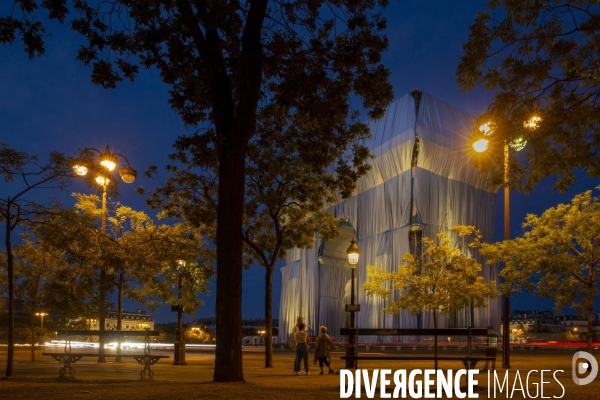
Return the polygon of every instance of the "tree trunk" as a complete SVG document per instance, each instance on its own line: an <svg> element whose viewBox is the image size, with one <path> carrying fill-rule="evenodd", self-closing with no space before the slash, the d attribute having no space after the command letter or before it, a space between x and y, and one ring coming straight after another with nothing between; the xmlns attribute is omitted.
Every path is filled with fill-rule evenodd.
<svg viewBox="0 0 600 400"><path fill-rule="evenodd" d="M438 344L437 340L438 338L436 333L434 336L434 355L435 359L434 363L434 367L437 372L438 369L438 362L437 358L438 354ZM433 315L434 325L434 329L437 329L437 314L434 310Z"/></svg>
<svg viewBox="0 0 600 400"><path fill-rule="evenodd" d="M245 184L244 180L245 170L245 157L246 143L228 137L224 137L219 169L219 179L217 237L216 331L215 369L213 378L215 382L243 382L242 355L242 262L243 252L242 231Z"/></svg>
<svg viewBox="0 0 600 400"><path fill-rule="evenodd" d="M99 356L97 362L100 363L106 363L105 354L105 337L102 332L106 329L105 325L106 298L106 274L104 267L103 265L100 274L100 294L99 317L99 328L100 334L98 339L99 343Z"/></svg>
<svg viewBox="0 0 600 400"><path fill-rule="evenodd" d="M10 215L11 207L10 197L7 202L6 215L7 215L6 222L5 241L7 256L7 269L8 291L9 298L8 299L8 336L7 359L6 377L11 377L13 374L14 348L14 269L14 258L11 245L11 213Z"/></svg>
<svg viewBox="0 0 600 400"><path fill-rule="evenodd" d="M106 336L102 334L106 329L106 323L105 319L106 315L106 290L107 286L106 281L106 266L105 264L101 266L100 275L100 297L99 334L99 354L98 363L106 363L105 354L105 350ZM107 205L107 188L105 183L102 187L102 210L101 229L102 235L106 235Z"/></svg>
<svg viewBox="0 0 600 400"><path fill-rule="evenodd" d="M274 266L269 266L266 268L265 279L265 346L265 368L273 368L273 355L272 332L272 282Z"/></svg>
<svg viewBox="0 0 600 400"><path fill-rule="evenodd" d="M35 343L35 321L36 323L35 316L35 311L37 308L37 302L33 302L31 305L31 313L32 311L31 320L31 361L35 363L35 353L34 349ZM41 329L41 331L40 335L43 335L43 329ZM41 317L43 321L43 316L41 316Z"/></svg>
<svg viewBox="0 0 600 400"><path fill-rule="evenodd" d="M178 273L178 300L177 305L178 309L177 314L177 331L176 336L177 336L176 340L182 343L183 339L183 330L182 319L183 309L181 304L182 300L182 279L181 270Z"/></svg>
<svg viewBox="0 0 600 400"><path fill-rule="evenodd" d="M31 330L31 362L35 362L35 348L34 350L35 342L35 312L34 314L35 307L32 307L31 324L30 328Z"/></svg>
<svg viewBox="0 0 600 400"><path fill-rule="evenodd" d="M117 330L120 331L122 330L122 325L123 303L123 292L124 280L123 271L120 271L119 275L118 292L118 299ZM121 357L122 351L121 346L123 337L120 334L117 339L117 347L116 354L117 352L116 362L120 363L122 361Z"/></svg>

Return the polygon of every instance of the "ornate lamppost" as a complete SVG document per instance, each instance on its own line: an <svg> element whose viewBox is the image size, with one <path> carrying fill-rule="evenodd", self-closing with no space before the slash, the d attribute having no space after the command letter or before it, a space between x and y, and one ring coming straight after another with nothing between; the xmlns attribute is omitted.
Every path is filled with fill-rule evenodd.
<svg viewBox="0 0 600 400"><path fill-rule="evenodd" d="M90 167L87 160L80 157L85 153L94 152L98 154L98 161L101 167L97 172L95 180L102 190L101 230L102 234L106 234L107 212L107 187L111 180L112 176L112 171L117 167L119 156L128 164L124 167L119 169L119 174L122 180L128 184L133 183L137 176L137 171L130 166L128 160L124 155L110 151L108 144L104 152L94 148L85 147L80 156L73 164L73 169L75 173L81 176L85 176L89 171ZM103 266L100 271L100 302L99 331L106 331L105 313L106 295L105 285L106 277L106 270ZM105 337L101 334L99 337L99 355L98 362L105 363ZM117 330L122 330L122 315L118 315Z"/></svg>
<svg viewBox="0 0 600 400"><path fill-rule="evenodd" d="M523 139L517 138L510 143L504 142L504 178L503 182L504 186L504 240L510 240L510 193L509 170L509 146L518 151L523 150L527 142ZM510 368L510 295L506 293L503 297L503 314L502 318L503 326L503 368ZM478 152L484 152L488 149L489 140L485 137L473 142L473 148ZM486 137L491 135L494 131L494 124L489 122L480 126L479 130ZM525 128L536 129L542 118L535 116L524 123Z"/></svg>
<svg viewBox="0 0 600 400"><path fill-rule="evenodd" d="M359 258L360 250L356 243L355 238L353 238L350 246L347 250L348 262L351 268L351 304L346 306L346 311L350 313L350 329L356 329L355 320L355 312L360 310L360 305L355 305L355 278L356 268ZM356 354L356 335L354 330L349 336L348 341L348 345L346 351L346 357L354 357ZM355 359L346 359L346 369L354 369L356 364Z"/></svg>

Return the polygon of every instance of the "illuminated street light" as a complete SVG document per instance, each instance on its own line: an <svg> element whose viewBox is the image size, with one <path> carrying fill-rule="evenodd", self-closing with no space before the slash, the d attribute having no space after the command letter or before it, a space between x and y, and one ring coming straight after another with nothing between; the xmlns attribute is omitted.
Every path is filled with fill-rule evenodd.
<svg viewBox="0 0 600 400"><path fill-rule="evenodd" d="M480 139L473 143L473 147L475 151L479 152L483 152L487 150L488 149L489 141L490 140L484 139Z"/></svg>
<svg viewBox="0 0 600 400"><path fill-rule="evenodd" d="M98 153L98 160L100 165L104 167L109 177L111 172L115 169L118 164L118 158L121 157L128 164L119 170L119 174L125 183L131 183L137 178L137 171L130 166L128 160L124 155L110 151L109 146L107 146L104 152L94 148L88 148L86 147L82 153L88 151L92 151ZM74 161L72 166L75 173L81 176L85 176L89 171L89 166L87 161L80 157ZM106 183L99 183L104 181L109 178L100 176L96 177L96 181L102 186Z"/></svg>
<svg viewBox="0 0 600 400"><path fill-rule="evenodd" d="M533 130L539 127L539 125L542 120L542 118L538 116L532 116L530 119L524 122L524 127L528 128Z"/></svg>
<svg viewBox="0 0 600 400"><path fill-rule="evenodd" d="M359 259L360 252L359 248L356 243L355 239L353 238L350 246L347 250L348 260L349 264L353 270L354 269L355 269Z"/></svg>
<svg viewBox="0 0 600 400"><path fill-rule="evenodd" d="M360 250L356 243L355 238L353 238L350 246L347 250L348 262L351 268L351 304L346 306L346 311L350 311L350 329L355 330L355 313L358 307L355 304L355 271L359 260ZM356 354L356 336L354 330L350 336L349 334L348 345L346 351L346 357L354 357ZM346 369L355 369L356 361L352 359L346 359Z"/></svg>
<svg viewBox="0 0 600 400"><path fill-rule="evenodd" d="M88 173L89 170L84 159L79 158L74 161L73 165L73 169L77 175L84 176Z"/></svg>
<svg viewBox="0 0 600 400"><path fill-rule="evenodd" d="M509 176L509 145L505 140L504 147L504 240L510 240L510 199ZM502 317L504 327L503 332L503 368L510 368L510 309L510 296L504 294L504 300L503 305L504 309L503 318ZM487 151L489 140L482 138L473 143L473 148L478 152ZM489 122L479 126L479 131L485 136L490 136L494 131L494 124ZM521 138L517 138L510 143L510 147L517 151L524 149L527 142ZM541 118L534 116L524 123L524 126L531 129L537 128Z"/></svg>
<svg viewBox="0 0 600 400"><path fill-rule="evenodd" d="M40 316L41 320L41 324L40 327L43 334L43 322L44 316L47 316L48 314L44 312L36 312L35 314L36 316Z"/></svg>
<svg viewBox="0 0 600 400"><path fill-rule="evenodd" d="M81 158L85 152L93 152L98 153L98 162L101 167L95 178L96 183L102 188L101 232L106 235L107 215L107 187L110 183L112 177L111 173L116 167L118 163L119 156L128 164L120 170L119 173L123 181L129 184L133 182L137 176L137 172L130 167L128 159L123 155L119 153L111 152L108 145L104 152L94 148L86 147L78 159L74 160L72 167L75 173L80 176L86 176L90 169L87 159ZM99 322L99 331L106 331L105 311L106 299L105 285L106 277L106 269L100 268L100 306L101 310ZM98 362L105 363L105 335L99 335L99 355ZM117 327L118 331L122 329L122 323L121 318L118 318ZM120 356L120 345L117 350ZM120 357L117 357L117 361L120 362Z"/></svg>
<svg viewBox="0 0 600 400"><path fill-rule="evenodd" d="M522 138L516 138L518 139L514 139L510 144L510 147L514 149L516 151L520 151L524 149L526 147L527 141Z"/></svg>
<svg viewBox="0 0 600 400"><path fill-rule="evenodd" d="M107 145L106 151L99 156L100 164L104 167L109 171L113 171L117 165L118 161L117 157L114 154L110 153L108 146Z"/></svg>
<svg viewBox="0 0 600 400"><path fill-rule="evenodd" d="M110 175L108 172L104 171L104 173L99 173L95 178L96 183L102 187L106 187L110 182Z"/></svg>
<svg viewBox="0 0 600 400"><path fill-rule="evenodd" d="M495 124L492 123L492 122L488 122L483 124L479 127L479 131L485 136L489 136L494 132L495 128Z"/></svg>

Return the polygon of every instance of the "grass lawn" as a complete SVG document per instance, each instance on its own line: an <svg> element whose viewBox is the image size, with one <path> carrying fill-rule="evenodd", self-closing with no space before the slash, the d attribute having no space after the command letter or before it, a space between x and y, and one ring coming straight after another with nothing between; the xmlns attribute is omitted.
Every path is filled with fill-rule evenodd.
<svg viewBox="0 0 600 400"><path fill-rule="evenodd" d="M36 352L36 363L29 361L30 353L27 349L17 349L14 378L0 380L0 399L169 399L204 399L208 398L227 399L294 399L340 399L340 377L336 375L319 375L318 365L309 364L310 376L292 376L294 354L290 351L277 351L274 355L274 368L264 369L264 354L260 352L244 352L244 375L247 383L212 383L214 352L188 352L186 359L188 366L174 366L171 359L159 361L153 368L155 372L154 380L139 380L141 366L129 359L119 365L111 357L106 364L98 364L92 359L74 364L76 380L58 380L59 364L50 358L41 356L41 351ZM512 391L518 369L524 389L529 370L538 370L529 375L529 396L517 390L512 393L496 393L496 398L504 399L509 398L520 399L535 396L541 380L540 370L564 370L555 375L564 387L564 399L600 400L600 376L588 386L575 386L571 377L571 361L573 352L563 351L514 351L511 356L512 365L509 371L509 386ZM433 362L372 361L360 363L359 368L404 369L408 370L433 368ZM561 397L563 390L550 373L544 372L544 397ZM479 373L479 398L488 398L487 371ZM0 370L4 375L6 358L6 347L0 347ZM457 362L440 363L440 369L458 369L463 367ZM332 355L332 366L337 370L343 365L338 353ZM503 379L505 372L497 363L497 372ZM361 399L367 398L363 387ZM393 383L388 390L390 394L394 388ZM380 398L378 389L375 398ZM467 385L463 377L462 386ZM494 391L490 387L491 399ZM517 381L516 388L521 388Z"/></svg>

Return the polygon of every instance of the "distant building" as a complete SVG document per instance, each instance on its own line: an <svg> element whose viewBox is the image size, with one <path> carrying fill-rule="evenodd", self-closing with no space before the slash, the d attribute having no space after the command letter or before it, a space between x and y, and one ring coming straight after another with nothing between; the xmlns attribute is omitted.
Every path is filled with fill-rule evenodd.
<svg viewBox="0 0 600 400"><path fill-rule="evenodd" d="M586 317L578 315L561 315L555 317L557 322L562 326L563 330L575 331L580 332L587 332L587 321Z"/></svg>
<svg viewBox="0 0 600 400"><path fill-rule="evenodd" d="M193 329L195 327L200 327L204 328L208 332L213 335L216 335L216 319L214 318L203 318L196 320L189 324L187 325Z"/></svg>
<svg viewBox="0 0 600 400"><path fill-rule="evenodd" d="M521 311L515 310L511 315L511 328L521 325L529 331L534 330L538 327L548 332L557 333L563 331L562 325L557 321L556 317L552 311L541 311L535 310Z"/></svg>
<svg viewBox="0 0 600 400"><path fill-rule="evenodd" d="M527 331L531 331L537 326L542 328L548 332L563 332L567 331L583 333L587 332L587 317L579 315L568 315L566 314L556 315L551 311L525 310L527 311L516 310L511 313L510 320L510 329L513 331L523 328ZM600 333L600 314L595 314L593 318L593 333Z"/></svg>
<svg viewBox="0 0 600 400"><path fill-rule="evenodd" d="M127 311L123 311L122 316L122 330L142 330L147 329L154 330L154 322L151 316L144 311L139 309L135 312ZM118 322L118 312L109 311L105 318L106 330L116 330ZM99 330L99 319L87 319L88 324L90 329L95 330Z"/></svg>
<svg viewBox="0 0 600 400"><path fill-rule="evenodd" d="M550 333L555 333L562 332L564 329L560 322L557 320L552 311L548 311L528 310L524 311L516 310L510 314L510 328L511 332L516 332L520 329L523 329L528 332L541 328L543 330ZM501 332L503 332L503 325L501 328Z"/></svg>
<svg viewBox="0 0 600 400"><path fill-rule="evenodd" d="M214 335L216 334L216 318L201 318L194 321L187 326L194 327L201 327L205 328L208 332ZM245 329L252 328L258 331L264 330L266 326L266 321L264 318L256 319L251 318L249 319L242 319L242 328ZM273 319L272 328L277 329L279 325L279 319Z"/></svg>
<svg viewBox="0 0 600 400"><path fill-rule="evenodd" d="M258 319L249 318L251 319L243 319L242 322L242 328L254 328L257 330L264 330L266 326L266 319L262 318ZM279 319L273 319L272 322L272 327L276 329L279 325Z"/></svg>

